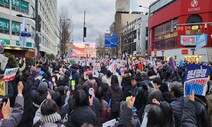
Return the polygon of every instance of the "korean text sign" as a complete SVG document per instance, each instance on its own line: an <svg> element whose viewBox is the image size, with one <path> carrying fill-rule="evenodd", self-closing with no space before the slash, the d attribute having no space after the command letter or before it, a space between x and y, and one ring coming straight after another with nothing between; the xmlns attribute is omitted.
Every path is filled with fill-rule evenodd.
<svg viewBox="0 0 212 127"><path fill-rule="evenodd" d="M208 77L211 72L211 67L207 66L200 65L194 64L189 64L187 67L186 74L185 72L184 87L184 95L188 95L188 94L190 90L190 94L193 89L195 91L195 95L200 95L205 96L206 94L207 89L207 85Z"/></svg>

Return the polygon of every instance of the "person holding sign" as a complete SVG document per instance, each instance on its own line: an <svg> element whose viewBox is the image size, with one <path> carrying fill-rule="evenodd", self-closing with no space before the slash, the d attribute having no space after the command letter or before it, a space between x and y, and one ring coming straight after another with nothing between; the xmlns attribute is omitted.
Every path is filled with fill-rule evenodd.
<svg viewBox="0 0 212 127"><path fill-rule="evenodd" d="M24 98L22 93L24 88L22 81L21 83L20 81L17 87L18 91L18 94L15 101L15 105L11 113L10 108L10 101L8 98L7 102L4 102L2 107L2 111L3 117L2 126L0 127L16 127L21 120L24 110Z"/></svg>

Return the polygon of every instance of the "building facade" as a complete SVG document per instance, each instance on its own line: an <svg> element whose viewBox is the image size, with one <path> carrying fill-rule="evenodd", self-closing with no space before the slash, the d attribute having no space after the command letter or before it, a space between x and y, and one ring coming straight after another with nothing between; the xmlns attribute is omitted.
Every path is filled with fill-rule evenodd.
<svg viewBox="0 0 212 127"><path fill-rule="evenodd" d="M110 34L117 34L118 36L118 46L117 48L113 48L112 51L113 56L111 57L117 57L117 56L121 57L122 55L121 56L122 52L122 43L121 38L122 28L128 24L129 23L133 21L141 16L141 13L136 13L120 12L116 12L115 16L115 20L110 27Z"/></svg>
<svg viewBox="0 0 212 127"><path fill-rule="evenodd" d="M130 12L130 0L116 0L116 12Z"/></svg>
<svg viewBox="0 0 212 127"><path fill-rule="evenodd" d="M34 18L35 16L35 1L33 0L0 0L0 43L4 43L4 46L5 52L9 52L17 56L34 57L35 51L35 44L34 40L35 36L35 21L29 18L26 19L27 25L27 32L31 33L31 37L28 37L25 44L21 44L20 39L21 24L23 19L24 18L18 17L15 15L20 14L24 16ZM41 32L39 33L40 47L40 52L42 56L46 53L56 55L57 45L58 45L56 41L57 39L56 33L57 29L57 0L53 0L49 1L45 0L39 0L38 3L38 14L40 15L41 19Z"/></svg>
<svg viewBox="0 0 212 127"><path fill-rule="evenodd" d="M152 58L156 58L164 60L168 59L168 57L173 56L177 61L182 60L186 60L190 62L207 61L212 61L212 0L203 0L205 1L199 0L159 0L150 5L149 29L150 30L149 43L150 53ZM196 49L196 45L199 43L201 36L206 42L206 46Z"/></svg>
<svg viewBox="0 0 212 127"><path fill-rule="evenodd" d="M140 17L129 23L125 26L122 28L121 39L122 44L121 46L122 50L122 54L124 54L126 53L135 57L146 57L146 54L148 46L148 15L145 15L141 14Z"/></svg>

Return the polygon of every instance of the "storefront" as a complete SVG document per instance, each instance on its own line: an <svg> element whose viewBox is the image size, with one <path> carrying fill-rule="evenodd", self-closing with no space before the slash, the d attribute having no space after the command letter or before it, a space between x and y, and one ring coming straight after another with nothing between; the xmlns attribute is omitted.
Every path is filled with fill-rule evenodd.
<svg viewBox="0 0 212 127"><path fill-rule="evenodd" d="M185 59L189 61L212 61L212 18L211 20L212 14L212 0L203 0L205 1L199 0L165 0L161 0L157 1L150 6L149 28L150 32L150 53L152 57L156 57L154 55L155 50L157 50L157 58L163 58L165 59L170 56L176 56L177 61ZM201 35L204 39L206 45L197 49L196 46L199 42ZM162 54L162 50L164 53Z"/></svg>
<svg viewBox="0 0 212 127"><path fill-rule="evenodd" d="M35 44L31 42L27 42L23 45L18 41L11 41L7 39L0 38L0 44L4 43L4 52L8 52L11 53L16 56L21 57L34 57L34 54Z"/></svg>

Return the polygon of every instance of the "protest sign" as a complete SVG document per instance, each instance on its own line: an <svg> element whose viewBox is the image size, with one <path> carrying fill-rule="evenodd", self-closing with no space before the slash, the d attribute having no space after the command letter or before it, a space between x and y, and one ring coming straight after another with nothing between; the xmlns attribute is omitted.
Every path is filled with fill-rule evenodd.
<svg viewBox="0 0 212 127"><path fill-rule="evenodd" d="M95 63L93 66L93 71L101 71L101 68L100 63Z"/></svg>
<svg viewBox="0 0 212 127"><path fill-rule="evenodd" d="M8 60L8 58L1 54L0 55L0 68L3 72L7 64Z"/></svg>
<svg viewBox="0 0 212 127"><path fill-rule="evenodd" d="M99 77L99 73L96 71L88 70L90 71L85 71L84 74L84 79L88 79L90 77L88 76L92 74L93 77Z"/></svg>
<svg viewBox="0 0 212 127"><path fill-rule="evenodd" d="M108 69L110 72L114 72L116 70L117 66L117 64L115 60L108 68Z"/></svg>
<svg viewBox="0 0 212 127"><path fill-rule="evenodd" d="M108 59L106 59L104 63L104 67L105 66L109 65L110 60Z"/></svg>
<svg viewBox="0 0 212 127"><path fill-rule="evenodd" d="M113 119L111 120L104 123L103 122L103 126L101 127L113 127L117 121L115 120L117 119Z"/></svg>
<svg viewBox="0 0 212 127"><path fill-rule="evenodd" d="M14 79L18 70L18 66L17 68L7 68L5 71L4 76L2 80L5 81L9 81Z"/></svg>
<svg viewBox="0 0 212 127"><path fill-rule="evenodd" d="M5 96L7 93L7 85L5 81L1 80L0 81L0 96Z"/></svg>
<svg viewBox="0 0 212 127"><path fill-rule="evenodd" d="M189 64L187 67L186 74L185 72L184 87L184 95L190 95L193 89L195 91L195 95L199 95L204 96L206 95L207 87L207 85L208 77L211 72L211 67L207 66L200 65L194 64Z"/></svg>

